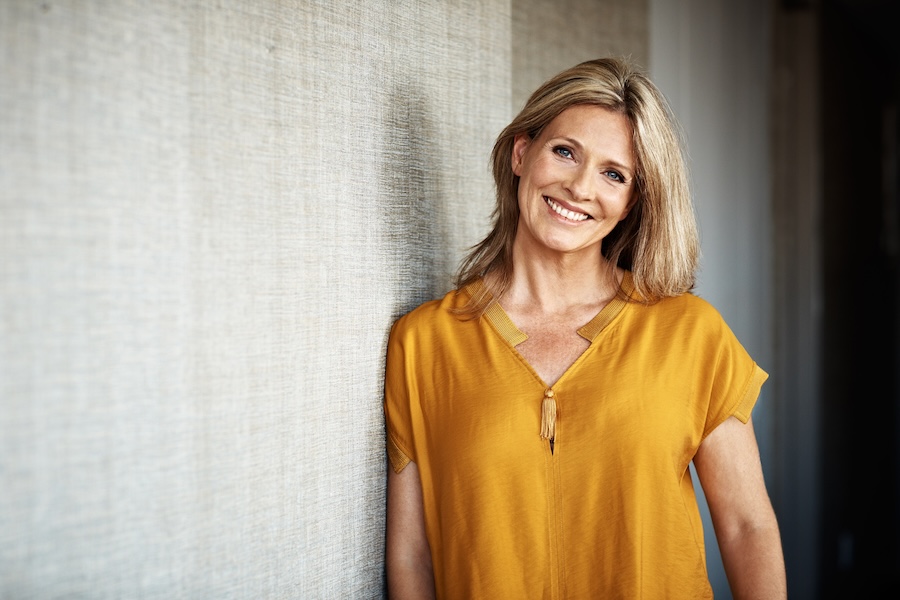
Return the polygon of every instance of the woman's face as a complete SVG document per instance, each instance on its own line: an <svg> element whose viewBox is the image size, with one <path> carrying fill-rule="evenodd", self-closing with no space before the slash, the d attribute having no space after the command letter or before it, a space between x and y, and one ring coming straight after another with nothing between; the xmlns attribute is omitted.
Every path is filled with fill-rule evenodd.
<svg viewBox="0 0 900 600"><path fill-rule="evenodd" d="M587 251L599 253L601 241L626 216L633 203L635 165L630 124L624 115L598 106L578 105L565 110L547 125L534 140L523 134L515 138L511 160L514 173L519 176L518 199L520 212L516 244L530 252L555 252L569 254Z"/></svg>

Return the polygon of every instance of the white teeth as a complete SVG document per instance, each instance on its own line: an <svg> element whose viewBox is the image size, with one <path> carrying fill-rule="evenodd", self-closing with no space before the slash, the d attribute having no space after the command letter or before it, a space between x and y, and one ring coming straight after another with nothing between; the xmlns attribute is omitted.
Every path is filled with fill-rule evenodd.
<svg viewBox="0 0 900 600"><path fill-rule="evenodd" d="M546 201L553 211L567 219L575 221L583 221L587 219L588 215L581 213L576 213L561 206L548 197Z"/></svg>

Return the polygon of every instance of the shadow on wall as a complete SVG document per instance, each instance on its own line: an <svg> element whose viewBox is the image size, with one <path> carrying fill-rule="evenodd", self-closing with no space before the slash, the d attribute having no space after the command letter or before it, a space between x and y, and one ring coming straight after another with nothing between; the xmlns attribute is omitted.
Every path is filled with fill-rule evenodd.
<svg viewBox="0 0 900 600"><path fill-rule="evenodd" d="M378 248L385 254L383 264L394 270L391 321L426 301L444 293L449 282L448 261L453 258L443 210L442 160L436 128L425 97L410 83L402 83L392 92L385 115L382 159L379 180L378 198L382 237Z"/></svg>
<svg viewBox="0 0 900 600"><path fill-rule="evenodd" d="M382 255L379 263L392 270L392 289L383 291L391 300L390 323L422 303L437 297L448 283L441 269L450 250L442 203L441 155L434 124L425 99L412 85L405 83L393 90L384 114L382 145L378 158L380 162L378 187L376 194L380 233L377 248ZM385 330L382 348L386 347L389 331ZM382 594L387 597L386 580L384 576ZM388 457L385 452L385 469Z"/></svg>

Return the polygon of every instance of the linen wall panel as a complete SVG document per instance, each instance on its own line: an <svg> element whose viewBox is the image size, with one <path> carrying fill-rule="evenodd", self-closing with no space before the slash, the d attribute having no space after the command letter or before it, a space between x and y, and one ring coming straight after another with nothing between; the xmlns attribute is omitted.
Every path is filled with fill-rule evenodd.
<svg viewBox="0 0 900 600"><path fill-rule="evenodd" d="M512 0L513 29L512 80L513 107L516 112L522 107L529 96L541 83L554 74L579 62L608 55L627 56L646 68L649 49L648 5L646 0Z"/></svg>
<svg viewBox="0 0 900 600"><path fill-rule="evenodd" d="M140 2L134 0L67 2L0 2L0 551L0 598L362 598L382 595L385 457L381 399L384 342L392 319L424 299L443 293L464 248L485 233L494 197L487 162L492 140L511 115L510 12L509 2L474 0Z"/></svg>

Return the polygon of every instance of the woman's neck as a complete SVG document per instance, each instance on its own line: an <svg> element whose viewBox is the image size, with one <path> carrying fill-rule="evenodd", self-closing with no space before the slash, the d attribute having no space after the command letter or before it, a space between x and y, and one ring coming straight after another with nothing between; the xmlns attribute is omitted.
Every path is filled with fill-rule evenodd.
<svg viewBox="0 0 900 600"><path fill-rule="evenodd" d="M500 300L503 307L547 314L559 314L583 307L601 307L615 296L623 275L622 270L610 265L598 252L593 255L562 254L524 257L514 251L513 258L513 270L511 284Z"/></svg>

